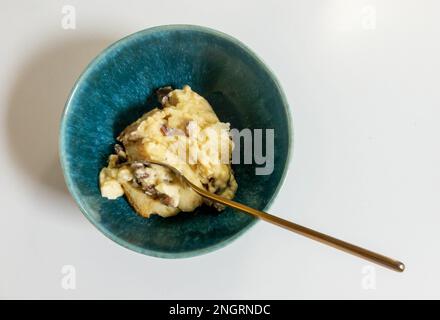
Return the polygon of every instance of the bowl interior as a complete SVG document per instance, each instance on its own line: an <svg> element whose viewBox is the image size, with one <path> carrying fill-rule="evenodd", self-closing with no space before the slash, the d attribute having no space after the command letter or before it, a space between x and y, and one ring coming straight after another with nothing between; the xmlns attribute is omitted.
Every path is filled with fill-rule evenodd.
<svg viewBox="0 0 440 320"><path fill-rule="evenodd" d="M135 213L124 197L111 201L101 197L98 182L98 173L106 163L116 137L127 125L157 105L154 92L158 87L169 85L179 89L186 83L210 102L222 122L230 122L232 127L239 129L248 128L275 129L275 148L274 171L269 175L255 175L256 164L241 164L233 166L239 186L235 200L262 210L268 206L282 181L288 162L290 135L289 115L284 97L275 79L262 63L244 46L230 37L212 30L193 26L169 26L144 30L123 39L108 48L93 61L79 79L68 101L61 126L60 157L69 189L87 218L106 235L123 246L150 255L164 257L182 257L200 254L225 245L254 223L254 218L231 209L218 213L213 209L203 206L192 212L165 219L158 216L145 219Z"/></svg>

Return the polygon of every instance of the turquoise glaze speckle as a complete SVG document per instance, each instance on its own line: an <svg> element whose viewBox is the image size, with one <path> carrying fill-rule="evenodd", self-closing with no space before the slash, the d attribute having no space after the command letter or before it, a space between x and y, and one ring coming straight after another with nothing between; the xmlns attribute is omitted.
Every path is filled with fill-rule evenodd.
<svg viewBox="0 0 440 320"><path fill-rule="evenodd" d="M177 258L202 254L224 246L249 228L257 220L247 215L228 208L220 214L205 205L190 213L183 213L171 218L152 217L148 219L138 216L123 197L112 201L101 197L98 182L99 171L104 166L120 131L157 104L152 96L156 88L167 85L180 88L187 83L210 102L221 120L230 123L236 128L275 128L275 171L269 176L255 176L255 165L235 165L234 168L239 187L236 197L237 201L259 209L267 209L280 187L288 165L291 134L289 109L284 95L273 75L249 49L232 37L211 29L196 26L173 25L151 28L131 35L110 46L90 64L75 85L67 103L61 124L60 139L60 157L67 185L83 213L106 236L123 246L135 251L156 257Z"/></svg>

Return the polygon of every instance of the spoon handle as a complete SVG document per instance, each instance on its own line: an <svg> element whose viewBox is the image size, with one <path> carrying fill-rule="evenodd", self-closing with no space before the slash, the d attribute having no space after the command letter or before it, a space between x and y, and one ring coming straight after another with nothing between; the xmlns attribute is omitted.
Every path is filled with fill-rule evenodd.
<svg viewBox="0 0 440 320"><path fill-rule="evenodd" d="M317 241L354 255L391 269L398 272L403 272L405 269L405 265L401 262L372 251L363 248L338 239L314 230L297 224L292 222L259 210L255 209L234 201L219 196L211 193L193 184L188 181L191 186L197 193L206 198L249 214L253 216L306 237Z"/></svg>
<svg viewBox="0 0 440 320"><path fill-rule="evenodd" d="M252 208L240 203L225 198L212 193L194 184L188 179L178 170L172 166L158 161L149 160L145 163L151 163L167 167L178 176L189 186L196 192L203 197L213 201L233 208L249 214L253 216L306 237L317 241L354 255L391 269L398 272L403 272L405 269L405 265L401 262L385 256L327 235L314 230L259 210Z"/></svg>

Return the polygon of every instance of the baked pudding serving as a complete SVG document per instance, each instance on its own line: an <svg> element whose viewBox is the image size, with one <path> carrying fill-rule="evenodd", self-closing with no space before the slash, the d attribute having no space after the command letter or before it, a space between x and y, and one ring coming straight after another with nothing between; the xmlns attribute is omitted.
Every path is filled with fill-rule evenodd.
<svg viewBox="0 0 440 320"><path fill-rule="evenodd" d="M148 160L163 162L173 166L194 184L211 192L229 199L233 198L237 189L237 183L230 165L233 145L229 132L231 124L221 122L206 99L195 92L187 85L181 89L161 88L156 92L161 106L150 111L123 130L117 138L118 142L115 146L115 153L109 156L108 165L99 172L99 183L102 196L112 200L125 195L136 212L145 218L154 213L166 218L182 212L189 212L204 204L213 206L220 211L224 208L220 205L212 203L197 194L170 171L164 167L148 163Z"/></svg>

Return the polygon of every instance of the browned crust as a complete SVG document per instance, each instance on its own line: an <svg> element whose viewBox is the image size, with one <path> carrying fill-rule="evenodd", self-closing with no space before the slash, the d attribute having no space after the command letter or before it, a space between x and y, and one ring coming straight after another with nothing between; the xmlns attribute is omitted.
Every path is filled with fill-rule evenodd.
<svg viewBox="0 0 440 320"><path fill-rule="evenodd" d="M148 209L142 206L137 199L141 196L145 196L146 198L146 195L141 195L135 194L141 192L132 186L128 183L121 183L128 201L137 213L143 217L148 218L150 217L150 213Z"/></svg>

